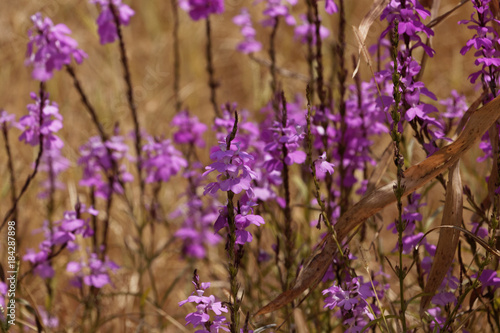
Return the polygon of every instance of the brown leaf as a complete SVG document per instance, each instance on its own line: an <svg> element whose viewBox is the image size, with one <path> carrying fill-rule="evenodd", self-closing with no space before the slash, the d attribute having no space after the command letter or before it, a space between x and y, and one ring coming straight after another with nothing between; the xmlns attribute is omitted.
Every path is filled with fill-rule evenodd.
<svg viewBox="0 0 500 333"><path fill-rule="evenodd" d="M433 4L433 0L421 0L419 1L421 5L427 8L431 8Z"/></svg>
<svg viewBox="0 0 500 333"><path fill-rule="evenodd" d="M472 114L460 136L451 144L442 148L427 159L405 171L403 182L405 188L404 197L427 183L459 160L464 153L472 147L500 116L500 96ZM293 288L280 295L255 314L264 314L275 311L289 303L309 288L314 288L320 281L330 264L332 259L336 252L336 243L331 235L326 240L325 246L321 253L315 255L304 268L298 278ZM396 200L393 190L393 183L378 188L365 196L356 204L349 209L345 214L341 216L335 227L339 243L345 238L348 233L360 225L368 218Z"/></svg>
<svg viewBox="0 0 500 333"><path fill-rule="evenodd" d="M365 41L367 37L369 29L372 25L380 16L380 15L389 2L389 0L375 0L372 5L369 12L365 15L360 24L357 28L353 26L354 33L358 43L359 47L358 51L359 55L363 54L366 62L371 66L371 62L370 58L369 53L366 48ZM354 69L352 77L354 77L359 69L360 62L360 58L358 55L358 61L355 69Z"/></svg>
<svg viewBox="0 0 500 333"><path fill-rule="evenodd" d="M441 230L436 251L427 283L424 289L425 294L421 299L420 308L421 314L428 305L437 289L438 289L452 264L457 246L460 234L458 230L445 228ZM451 225L460 226L462 221L463 203L462 181L460 176L459 161L457 161L449 168L449 178L446 191L446 197L441 225Z"/></svg>

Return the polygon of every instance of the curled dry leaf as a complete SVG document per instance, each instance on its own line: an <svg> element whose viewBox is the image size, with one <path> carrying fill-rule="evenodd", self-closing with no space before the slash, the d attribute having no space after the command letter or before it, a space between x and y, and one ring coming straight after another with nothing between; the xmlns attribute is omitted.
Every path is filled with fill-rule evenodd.
<svg viewBox="0 0 500 333"><path fill-rule="evenodd" d="M371 67L371 63L369 53L366 48L365 41L367 37L369 29L374 22L379 19L380 15L389 2L389 0L375 0L369 12L365 15L360 24L357 28L353 26L354 33L358 43L359 47L359 55L363 54L365 60ZM353 72L352 77L355 77L359 68L360 62L360 58L358 55L358 61L356 67Z"/></svg>
<svg viewBox="0 0 500 333"><path fill-rule="evenodd" d="M465 152L469 150L495 122L500 116L500 96L471 114L468 122L459 137L452 143L444 147L423 161L405 171L402 183L405 189L404 196L410 194L430 181L457 162ZM337 248L334 236L330 234L322 251L309 260L302 271L293 287L280 295L258 311L255 315L266 314L277 310L291 302L309 288L314 288L321 280L336 253ZM339 243L354 229L362 224L365 220L396 200L393 190L393 183L378 188L364 196L360 201L349 209L340 218L335 227Z"/></svg>
<svg viewBox="0 0 500 333"><path fill-rule="evenodd" d="M459 230L445 228L440 231L439 238L436 251L427 283L424 289L425 296L421 297L420 309L421 313L427 307L436 291L442 282L452 264L457 246L460 234ZM462 221L463 203L462 181L460 175L459 160L449 168L449 178L446 192L446 196L441 225L449 225L460 226Z"/></svg>

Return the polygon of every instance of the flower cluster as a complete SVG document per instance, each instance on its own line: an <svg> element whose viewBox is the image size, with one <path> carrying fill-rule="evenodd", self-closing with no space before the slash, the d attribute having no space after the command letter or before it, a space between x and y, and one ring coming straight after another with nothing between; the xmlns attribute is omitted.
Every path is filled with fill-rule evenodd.
<svg viewBox="0 0 500 333"><path fill-rule="evenodd" d="M109 275L110 271L115 273L119 268L119 266L111 260L106 257L104 260L99 259L96 253L90 253L88 260L88 262L80 261L81 262L74 261L68 262L66 269L69 272L77 275L72 279L72 283L75 287L80 288L83 286L82 282L86 285L97 288L101 288L108 284L111 284L111 280Z"/></svg>
<svg viewBox="0 0 500 333"><path fill-rule="evenodd" d="M225 142L219 142L219 146L210 154L210 159L217 161L207 166L203 176L205 176L213 171L217 171L220 173L217 177L217 182L210 183L205 187L204 194L209 193L213 195L220 189L222 191L231 191L236 194L237 194L244 190L252 192L251 181L256 178L255 172L247 165L248 161L253 160L253 156L240 150L239 143L231 143L229 150Z"/></svg>
<svg viewBox="0 0 500 333"><path fill-rule="evenodd" d="M47 173L47 178L41 181L40 185L43 190L39 194L39 198L46 198L48 197L57 190L63 190L66 188L64 183L59 179L59 175L70 167L70 161L61 155L61 150L55 147L49 150L44 151L40 162L39 171Z"/></svg>
<svg viewBox="0 0 500 333"><path fill-rule="evenodd" d="M256 33L251 21L250 15L247 8L242 8L241 13L233 18L233 23L241 27L241 33L244 37L244 41L240 42L236 48L241 52L247 54L260 51L262 48L262 44L255 39Z"/></svg>
<svg viewBox="0 0 500 333"><path fill-rule="evenodd" d="M50 101L48 93L44 93L43 102L38 95L32 92L29 96L36 102L33 104L28 104L27 107L29 114L20 118L16 126L24 132L19 136L19 140L31 145L32 146L36 146L40 144L40 136L42 136L44 148L49 149L61 149L64 145L63 141L54 133L58 132L63 126L62 121L63 117L59 114L58 104Z"/></svg>
<svg viewBox="0 0 500 333"><path fill-rule="evenodd" d="M344 283L344 287L335 285L322 291L323 295L327 295L324 307L333 310L338 307L344 324L346 328L345 332L349 332L356 333L361 331L361 330L368 322L367 317L370 321L375 319L375 314L381 312L373 305L369 306L368 299L375 296L370 283L363 283L362 277L354 277L356 278L349 279ZM374 315L370 310L375 311ZM381 298L382 294L378 296Z"/></svg>
<svg viewBox="0 0 500 333"><path fill-rule="evenodd" d="M306 15L301 15L300 18L303 23L295 27L295 38L299 40L303 44L311 43L311 45L316 45L316 27L314 23L309 22ZM329 30L324 26L320 24L320 32L319 30L321 40L323 40L329 36L330 34Z"/></svg>
<svg viewBox="0 0 500 333"><path fill-rule="evenodd" d="M217 301L213 295L208 296L204 296L206 289L210 287L210 282L200 284L199 277L195 271L192 283L195 285L195 291L187 299L178 303L180 307L187 303L196 303L196 311L189 314L185 317L186 325L192 324L194 328L200 327L205 329L198 330L195 332L204 333L216 333L220 330L229 331L227 326L226 319L221 313L228 313L228 309L221 302ZM215 314L214 318L211 320L211 311Z"/></svg>
<svg viewBox="0 0 500 333"><path fill-rule="evenodd" d="M253 214L253 207L257 206L257 203L248 197L246 192L239 201L240 205L238 213L235 217L235 237L236 235L235 243L241 245L251 242L253 238L252 234L245 229L252 224L259 226L265 223L262 216ZM215 232L217 232L224 227L228 227L228 220L227 216L228 214L227 207L224 207L221 211L219 216L216 221L214 226Z"/></svg>
<svg viewBox="0 0 500 333"><path fill-rule="evenodd" d="M79 65L87 55L85 52L78 48L78 43L72 38L68 36L72 32L66 25L62 24L54 25L50 18L43 18L41 13L37 13L31 17L34 27L28 31L29 41L27 45L26 65L33 65L33 69L32 76L35 80L46 81L52 78L54 69L60 70L63 66L71 63L72 56Z"/></svg>
<svg viewBox="0 0 500 333"><path fill-rule="evenodd" d="M118 38L118 34L116 25L114 17L112 10L116 11L117 17L118 15L118 20L121 25L129 25L130 19L135 13L128 5L122 3L122 0L90 0L90 3L95 4L99 4L101 7L101 13L97 19L98 29L98 33L100 37L100 43L104 45L105 44L114 42Z"/></svg>
<svg viewBox="0 0 500 333"><path fill-rule="evenodd" d="M269 129L270 133L269 139L270 139L264 149L271 155L271 158L265 162L265 167L270 171L281 171L283 168L283 162L287 165L300 164L304 163L306 159L306 153L298 148L302 146L305 136L304 127L296 124L294 119L287 119L285 124L280 121L275 121L272 128Z"/></svg>
<svg viewBox="0 0 500 333"><path fill-rule="evenodd" d="M264 19L261 23L264 27L271 27L275 25L276 20L280 17L284 18L285 22L289 25L295 25L296 23L295 19L290 13L289 7L285 4L283 0L265 0L266 6L262 13L269 18ZM294 6L299 2L296 0L286 0L290 6Z"/></svg>
<svg viewBox="0 0 500 333"><path fill-rule="evenodd" d="M187 144L203 148L205 147L205 142L203 139L203 133L207 130L207 126L199 121L198 117L194 116L190 116L187 111L182 111L177 114L172 120L171 125L179 129L174 133L173 138L174 142L178 144Z"/></svg>
<svg viewBox="0 0 500 333"><path fill-rule="evenodd" d="M182 9L188 12L191 18L196 21L208 18L212 14L220 14L224 12L224 0L180 0L179 5Z"/></svg>
<svg viewBox="0 0 500 333"><path fill-rule="evenodd" d="M146 153L146 157L143 162L143 166L146 172L146 183L161 182L168 182L170 178L178 173L183 168L187 167L187 161L183 158L181 153L172 145L169 139L161 141L155 139L148 135L147 140L148 141L141 149Z"/></svg>
<svg viewBox="0 0 500 333"><path fill-rule="evenodd" d="M201 259L205 258L207 253L207 249L219 243L222 239L218 234L214 234L213 222L217 219L218 213L214 205L204 205L201 199L196 196L192 196L186 204L171 215L172 218L179 216L183 216L183 222L182 227L173 235L183 241L182 250L183 256Z"/></svg>
<svg viewBox="0 0 500 333"><path fill-rule="evenodd" d="M491 24L500 24L500 20L496 19L492 13L489 4L492 0L481 0L477 1L471 1L476 11L471 14L471 19L459 21L459 24L467 24L469 29L476 30L475 34L460 51L463 56L473 47L477 50L475 54L476 58L475 65L482 67L479 71L472 73L469 77L471 83L475 83L480 76L488 86L494 88L492 92L495 96L498 83L498 74L500 70L500 52L498 49L500 42L500 37L497 31ZM473 17L477 14L477 18Z"/></svg>
<svg viewBox="0 0 500 333"><path fill-rule="evenodd" d="M90 228L89 223L90 218L82 218L81 215L87 213L96 217L99 212L92 207L87 207L83 204L77 206L75 211L66 211L62 219L54 223L54 226L50 229L48 221L44 221L44 225L41 230L44 234L45 239L39 244L40 251L36 252L32 249L28 249L26 254L23 256L23 260L31 262L34 268L33 272L43 278L52 278L54 275L54 270L51 263L51 256L53 252L53 246L58 245L63 246L72 251L76 250L77 246L74 242L76 239L76 235L80 234L84 237L89 237L93 235L94 231Z"/></svg>
<svg viewBox="0 0 500 333"><path fill-rule="evenodd" d="M118 166L121 159L127 155L128 147L124 142L124 137L116 135L107 140L104 144L99 136L91 137L87 143L80 147L80 157L77 163L83 167L83 176L79 183L81 186L94 187L96 196L104 198L108 198L111 194L110 182L112 183L114 192L118 193L122 193L123 189L119 181L126 182L132 182L133 176L126 170L124 165ZM112 175L116 166L118 170L119 175ZM103 175L106 175L108 181L103 179ZM110 178L114 177L112 182Z"/></svg>

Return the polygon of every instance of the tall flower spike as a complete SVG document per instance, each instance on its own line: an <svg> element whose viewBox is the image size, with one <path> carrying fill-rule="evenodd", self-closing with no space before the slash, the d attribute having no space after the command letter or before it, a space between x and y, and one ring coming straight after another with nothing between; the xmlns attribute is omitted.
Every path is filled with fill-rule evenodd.
<svg viewBox="0 0 500 333"><path fill-rule="evenodd" d="M48 93L45 94L43 102L42 113L42 118L40 121L40 105L42 102L37 94L33 93L29 94L35 103L26 105L29 112L29 114L20 118L16 126L24 132L19 136L19 140L24 142L32 146L37 146L40 142L40 132L43 136L43 144L46 149L61 149L64 145L63 141L54 133L58 132L63 126L62 121L62 117L59 113L58 105L54 102L50 102Z"/></svg>
<svg viewBox="0 0 500 333"><path fill-rule="evenodd" d="M223 13L225 9L223 0L180 0L179 4L182 9L188 12L191 18L196 21L208 18L212 14L219 14Z"/></svg>
<svg viewBox="0 0 500 333"><path fill-rule="evenodd" d="M95 4L100 4L101 8L101 13L97 19L98 29L101 44L111 43L118 39L118 33L113 14L111 10L110 6L114 6L114 9L117 10L118 17L120 25L128 25L131 17L135 14L135 11L131 9L128 5L122 3L122 0L90 0L90 3Z"/></svg>
<svg viewBox="0 0 500 333"><path fill-rule="evenodd" d="M27 50L25 64L33 66L32 77L37 80L42 81L46 81L52 78L54 69L60 70L63 66L71 63L72 56L79 65L87 55L85 52L78 48L78 43L72 38L68 36L72 32L67 26L63 24L54 25L50 18L43 18L41 13L37 13L30 18L35 26L28 31L29 41L27 46Z"/></svg>
<svg viewBox="0 0 500 333"><path fill-rule="evenodd" d="M242 8L241 13L233 18L233 23L241 27L241 33L244 37L244 41L240 42L237 47L238 51L247 54L260 51L262 48L262 44L255 39L256 32L252 25L251 18L247 8Z"/></svg>

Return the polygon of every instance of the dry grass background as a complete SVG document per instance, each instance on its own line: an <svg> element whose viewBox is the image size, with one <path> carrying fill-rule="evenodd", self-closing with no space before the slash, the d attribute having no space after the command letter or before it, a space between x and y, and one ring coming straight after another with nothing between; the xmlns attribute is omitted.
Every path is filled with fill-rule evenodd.
<svg viewBox="0 0 500 333"><path fill-rule="evenodd" d="M0 107L19 117L25 114L30 92L38 89L37 83L30 78L30 69L24 66L28 30L31 26L30 16L39 10L57 23L65 23L73 32L72 36L90 56L76 70L108 133L118 120L124 134L132 130L132 121L128 111L117 44L100 46L96 29L97 8L84 0L3 0L0 11ZM132 0L127 2L136 12L129 27L123 28L132 74L132 78L141 126L153 135L172 136L170 121L174 115L173 76L172 12L170 1L146 1ZM240 38L239 28L230 21L246 4L257 18L261 18L262 3L252 8L251 1L231 0L226 2L226 13L212 17L215 73L220 85L218 92L219 103L236 101L240 108L249 109L258 119L260 107L269 100L269 70L234 50ZM452 88L466 94L471 102L475 94L467 80L473 61L470 54L464 57L458 52L473 32L455 22L470 17L471 5L467 4L435 29L433 44L437 55L427 63L423 80L439 98L446 98ZM191 293L190 279L194 265L199 268L202 280L213 280L212 290L226 285L225 270L220 258L225 258L222 248L210 250L209 261L187 264L179 259L179 242L175 244L153 264L154 277L160 290L166 290L177 276L182 278L160 312L146 305L149 323L155 323L158 315L183 324L187 309L179 309L177 303ZM204 22L193 22L186 13L179 11L181 51L181 99L186 107L208 125L214 118L207 87ZM65 144L63 152L76 167L78 149L91 135L97 134L67 74L62 70L46 85L52 100L58 102L65 126L59 133ZM105 288L105 294L119 290L138 291L139 276L133 272L134 263L124 249L124 244L134 247L130 220L124 208L116 205L112 221L111 258L124 267L113 279L117 289ZM40 227L46 214L45 202L36 198L38 184L36 180L20 204L17 225L18 251L22 256L28 247L36 247L41 237L31 232ZM307 75L306 48L293 39L293 28L281 24L278 35L277 66ZM123 315L103 326L102 332L133 331L137 326L138 299L130 296L119 296L103 301L103 312ZM37 151L17 141L18 130L11 130L11 139L19 188L30 170ZM62 179L68 184L67 192L58 194L55 219L74 205L77 192L84 198L86 191L77 186L81 171L75 167L65 172ZM67 293L73 292L63 277L53 282L58 291L54 310L63 321L69 322L82 309ZM481 176L486 166L474 163L477 153L470 153L463 165L463 173L468 175L465 182L476 192L485 187ZM5 162L5 149L0 149L0 216L10 208L8 175ZM346 0L347 25L358 25L371 4L371 0ZM325 17L324 23L332 33L325 43L325 65L328 76L332 69L330 45L336 41L337 17ZM40 279L29 277L23 286L39 305L44 303L45 291ZM167 212L177 206L182 187L169 184L162 196ZM306 82L281 76L280 80L289 99L296 93L304 93ZM172 236L179 225L156 229L154 244L159 247ZM352 30L348 28L346 51L349 67L351 55L358 52ZM369 33L368 44L373 43L383 28L382 23L376 22ZM435 211L443 194L438 192L428 204L430 213ZM259 27L257 37L267 47L269 31ZM440 14L455 5L455 1L442 0ZM360 70L363 79L369 79L369 72L363 63ZM387 208L383 213L392 222L395 210ZM209 146L215 143L214 136L210 132L206 137ZM302 2L292 13L296 16L304 10ZM413 164L425 156L417 152L413 157ZM167 332L177 332L181 330L170 323ZM65 261L60 258L54 262L63 270ZM266 50L256 56L268 60ZM384 249L390 251L395 241ZM203 155L202 162L207 163L207 156ZM254 310L264 304L255 304ZM172 184L182 184L180 179ZM262 243L273 241L265 238ZM26 262L21 269L28 269Z"/></svg>

